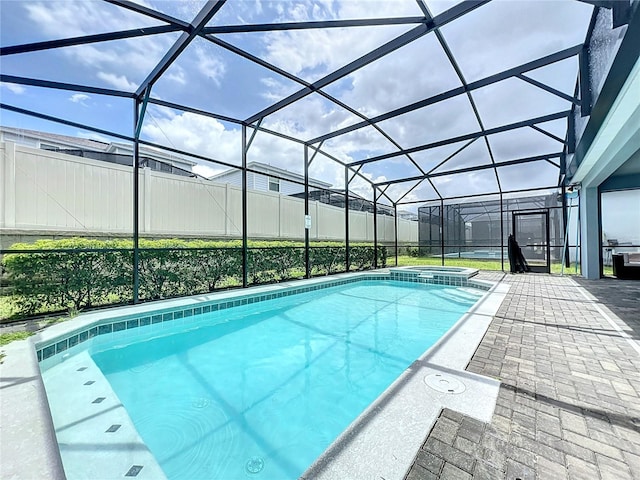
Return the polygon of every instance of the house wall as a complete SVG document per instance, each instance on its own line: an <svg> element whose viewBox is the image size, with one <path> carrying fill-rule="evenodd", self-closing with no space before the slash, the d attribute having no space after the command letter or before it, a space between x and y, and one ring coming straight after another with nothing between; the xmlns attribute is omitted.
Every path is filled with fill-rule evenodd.
<svg viewBox="0 0 640 480"><path fill-rule="evenodd" d="M219 183L227 183L236 186L240 187L242 183L242 179L241 170L235 170L224 174L212 181ZM249 175L253 175L249 172L247 178L249 183Z"/></svg>
<svg viewBox="0 0 640 480"><path fill-rule="evenodd" d="M249 189L251 189L265 192L269 191L268 186L268 179L270 178L268 175L249 172L247 174L247 184ZM242 175L240 169L215 178L214 182L227 183L240 187L242 184ZM291 195L296 193L300 193L304 191L304 186L297 183L285 180L280 180L280 193L287 195Z"/></svg>
<svg viewBox="0 0 640 480"><path fill-rule="evenodd" d="M133 173L130 167L26 147L9 142L0 143L0 232L2 236L2 248L7 248L16 241L30 241L37 238L80 236L93 237L131 237L133 228L132 214L133 208L132 187ZM242 189L234 184L213 182L197 178L177 176L144 168L139 174L140 202L140 234L147 237L240 238L242 225ZM255 239L291 239L300 240L304 238L304 200L273 192L248 190L247 220L248 236ZM310 214L312 218L311 240L344 241L344 209L311 201ZM373 241L373 214L351 211L350 216L350 242ZM388 243L394 242L393 217L378 215L378 241ZM399 219L399 242L417 242L417 222Z"/></svg>

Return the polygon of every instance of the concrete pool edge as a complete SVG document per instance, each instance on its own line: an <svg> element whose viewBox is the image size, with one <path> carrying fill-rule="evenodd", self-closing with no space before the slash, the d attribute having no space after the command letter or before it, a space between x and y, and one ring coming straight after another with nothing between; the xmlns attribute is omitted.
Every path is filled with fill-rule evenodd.
<svg viewBox="0 0 640 480"><path fill-rule="evenodd" d="M3 460L2 471L3 476L9 471L17 478L65 478L57 440L44 385L36 356L38 346L92 325L97 325L104 319L119 315L124 316L141 314L226 299L235 299L260 294L336 282L346 279L365 279L383 276L389 279L389 269L376 270L341 274L253 287L246 289L225 291L113 308L86 313L66 322L53 325L26 340L14 342L2 349L8 354L0 368L0 380L3 390L0 416ZM30 395L24 394L25 389Z"/></svg>
<svg viewBox="0 0 640 480"><path fill-rule="evenodd" d="M65 479L62 463L45 389L36 357L34 345L31 339L13 342L1 348L6 355L0 366L0 388L3 392L0 396L0 443L2 462L0 473L3 478L46 478L54 480Z"/></svg>
<svg viewBox="0 0 640 480"><path fill-rule="evenodd" d="M509 285L501 281L496 283L443 337L417 360L326 449L301 477L305 479L334 480L349 478L370 478L403 479L410 468L417 452L443 408L449 408L488 423L492 418L501 382L463 370L471 359L509 289ZM464 390L453 393L440 392L429 387L429 382L432 378L445 379L452 385L461 384Z"/></svg>

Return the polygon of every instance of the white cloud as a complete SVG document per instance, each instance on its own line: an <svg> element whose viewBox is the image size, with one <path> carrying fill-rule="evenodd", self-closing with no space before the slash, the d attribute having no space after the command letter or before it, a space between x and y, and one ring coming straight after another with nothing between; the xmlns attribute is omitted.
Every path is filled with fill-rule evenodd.
<svg viewBox="0 0 640 480"><path fill-rule="evenodd" d="M15 94L20 95L25 93L26 89L22 86L18 84L14 84L10 83L0 82L0 87L8 89L10 91Z"/></svg>
<svg viewBox="0 0 640 480"><path fill-rule="evenodd" d="M261 77L260 82L266 89L262 91L261 96L273 102L279 101L280 99L284 98L293 93L300 87L297 84L285 83L274 77Z"/></svg>
<svg viewBox="0 0 640 480"><path fill-rule="evenodd" d="M272 32L265 37L266 60L308 81L314 81L337 69L404 32L408 28L395 26L379 30L373 29L363 35L361 30L355 29L332 29L328 31L308 31Z"/></svg>
<svg viewBox="0 0 640 480"><path fill-rule="evenodd" d="M315 80L351 61L408 30L412 26L387 26L378 28L345 28L322 30L277 31L267 33L262 37L263 49L262 56L268 61L309 81ZM295 2L274 2L265 7L271 17L276 16L275 21L291 21L295 22L353 18L392 17L410 15L421 15L419 8L413 1L366 2L338 1L299 0Z"/></svg>
<svg viewBox="0 0 640 480"><path fill-rule="evenodd" d="M583 42L593 7L580 2L544 1L496 1L487 4L466 15L460 20L444 26L441 30L468 81L472 81L554 52Z"/></svg>
<svg viewBox="0 0 640 480"><path fill-rule="evenodd" d="M264 126L288 135L303 139L308 139L325 133L360 120L360 118L339 107L316 94L312 94L277 112L266 119Z"/></svg>
<svg viewBox="0 0 640 480"><path fill-rule="evenodd" d="M215 119L190 113L176 113L169 109L152 105L147 111L147 117L142 130L144 138L159 144L187 151L236 165L241 165L241 132L239 128L230 128ZM285 140L260 131L255 137L248 153L248 162L256 161L286 169L293 172L302 173L303 167L304 150L301 144ZM310 173L312 177L339 186L344 183L344 167L338 165L330 159L318 157L314 162ZM194 167L194 172L208 177L227 168L202 162L200 166ZM367 186L361 191L366 192Z"/></svg>
<svg viewBox="0 0 640 480"><path fill-rule="evenodd" d="M134 91L137 89L137 85L129 81L125 75L118 75L113 73L101 72L98 72L96 76L110 85L118 89L126 91Z"/></svg>
<svg viewBox="0 0 640 480"><path fill-rule="evenodd" d="M211 51L214 49L207 49L200 47L196 47L197 68L200 73L212 81L218 86L220 86L221 81L226 71L226 67L223 61L216 54Z"/></svg>
<svg viewBox="0 0 640 480"><path fill-rule="evenodd" d="M352 74L340 84L328 89L329 93L334 93L346 103L369 116L374 116L412 103L459 86L460 81L434 35L427 35L368 65Z"/></svg>
<svg viewBox="0 0 640 480"><path fill-rule="evenodd" d="M162 109L152 106L147 111L147 118L142 130L144 137L156 143L198 154L217 160L238 165L241 163L241 130L228 129L220 122L212 118L190 113L177 114L167 109Z"/></svg>
<svg viewBox="0 0 640 480"><path fill-rule="evenodd" d="M70 96L69 99L71 102L80 104L84 106L87 106L85 102L91 98L90 96L85 94L78 93Z"/></svg>
<svg viewBox="0 0 640 480"><path fill-rule="evenodd" d="M68 4L66 9L64 4L58 5L62 8L50 8L53 6L43 2L39 3L36 2L32 3L25 3L25 7L31 20L40 26L44 34L56 38L63 38L85 35L86 33L81 22L77 22L79 18L92 18L90 17L84 17L83 13L89 13L87 9L81 4L72 5Z"/></svg>
<svg viewBox="0 0 640 480"><path fill-rule="evenodd" d="M174 66L170 71L164 74L163 78L165 78L183 86L187 84L186 75L184 69Z"/></svg>
<svg viewBox="0 0 640 480"><path fill-rule="evenodd" d="M179 34L167 34L112 41L99 44L83 45L56 50L53 54L64 56L73 63L65 68L78 70L79 66L93 72L98 71L97 78L112 86L129 90L135 89L135 83L143 80L165 53ZM125 9L101 2L90 2L75 0L60 2L23 2L27 15L37 28L48 38L64 38L95 34L101 32L125 30L159 24L159 22L139 15Z"/></svg>

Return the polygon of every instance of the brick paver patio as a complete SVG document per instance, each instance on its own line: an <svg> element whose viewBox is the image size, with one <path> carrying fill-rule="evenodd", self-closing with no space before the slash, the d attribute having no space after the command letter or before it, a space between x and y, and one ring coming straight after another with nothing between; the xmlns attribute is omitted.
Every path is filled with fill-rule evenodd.
<svg viewBox="0 0 640 480"><path fill-rule="evenodd" d="M640 282L609 279L590 281L584 279L541 274L506 275L504 280L512 286L466 370L499 379L502 383L491 423L486 424L450 410L443 410L416 457L406 480L429 479L531 479L640 480ZM481 277L493 280L501 278L503 274L483 272Z"/></svg>

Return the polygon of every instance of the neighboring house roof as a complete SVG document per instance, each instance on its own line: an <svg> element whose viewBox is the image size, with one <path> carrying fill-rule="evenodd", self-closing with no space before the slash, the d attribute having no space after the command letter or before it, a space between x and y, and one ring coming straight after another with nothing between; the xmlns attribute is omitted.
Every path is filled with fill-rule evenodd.
<svg viewBox="0 0 640 480"><path fill-rule="evenodd" d="M3 132L10 133L17 136L28 137L35 139L48 141L59 144L68 145L71 147L91 149L97 151L106 151L110 143L79 137L75 137L25 129L1 126L0 131Z"/></svg>
<svg viewBox="0 0 640 480"><path fill-rule="evenodd" d="M401 218L409 220L418 220L418 216L417 213L415 213L405 210L398 210L398 217Z"/></svg>
<svg viewBox="0 0 640 480"><path fill-rule="evenodd" d="M197 165L198 163L180 155L166 152L158 148L140 145L140 155L163 160L177 162L191 166ZM129 144L117 142L109 143L108 152L121 154L125 153L128 154L132 154L132 146Z"/></svg>
<svg viewBox="0 0 640 480"><path fill-rule="evenodd" d="M281 168L259 162L252 161L247 164L247 169L264 174L294 181L304 183L304 176L297 173L288 171ZM333 186L326 182L309 177L309 185L313 187L327 189L331 188ZM230 169L210 177L208 179L214 181L239 171L238 169Z"/></svg>
<svg viewBox="0 0 640 480"><path fill-rule="evenodd" d="M105 142L96 140L25 129L1 126L0 129L0 139L3 139L1 134L5 132L20 137L25 137L50 143L57 147L75 149L89 150L106 153L125 154L132 155L132 145L119 142ZM172 163L177 163L191 167L198 163L179 155L168 153L156 148L140 145L140 155Z"/></svg>

